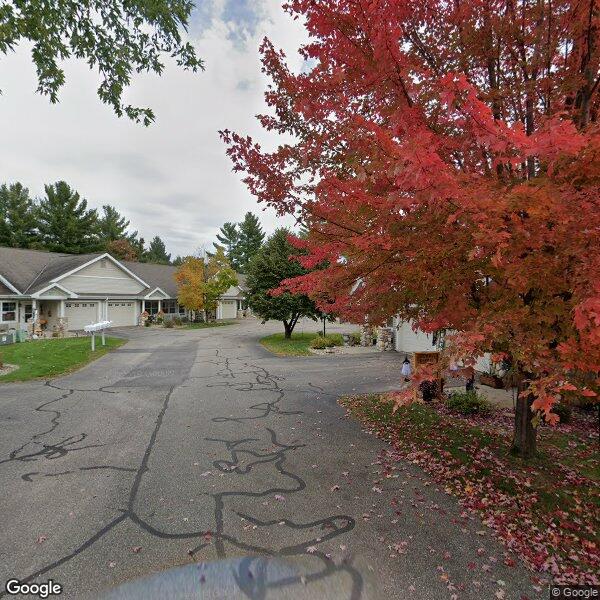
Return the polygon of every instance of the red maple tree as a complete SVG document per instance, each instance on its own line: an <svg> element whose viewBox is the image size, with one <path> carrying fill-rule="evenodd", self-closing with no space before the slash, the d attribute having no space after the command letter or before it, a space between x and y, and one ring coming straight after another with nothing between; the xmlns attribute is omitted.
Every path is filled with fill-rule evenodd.
<svg viewBox="0 0 600 600"><path fill-rule="evenodd" d="M488 350L509 360L521 385L516 414L515 449L523 455L535 453L534 410L555 421L552 406L561 396L582 395L595 400L600 382L600 131L597 122L600 99L600 0L291 0L283 8L305 22L311 41L299 50L307 63L301 74L290 72L284 55L266 39L261 48L264 70L273 82L265 96L271 112L258 117L264 128L293 140L268 153L250 139L228 131L222 133L235 169L246 173L245 181L258 200L295 215L309 230L308 238L295 241L309 253L301 259L306 267L329 265L288 283L294 290L306 293L348 319L378 323L397 313L427 331L444 329L456 331L447 354L469 361ZM352 292L356 280L363 284Z"/></svg>

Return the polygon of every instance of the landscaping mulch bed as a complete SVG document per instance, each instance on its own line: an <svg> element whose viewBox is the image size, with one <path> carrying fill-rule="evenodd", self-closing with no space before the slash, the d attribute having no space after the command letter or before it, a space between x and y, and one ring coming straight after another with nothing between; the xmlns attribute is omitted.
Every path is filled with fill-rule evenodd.
<svg viewBox="0 0 600 600"><path fill-rule="evenodd" d="M392 445L380 459L381 469L385 470L394 461L408 461L421 467L448 493L458 497L465 510L476 513L514 555L519 556L531 570L546 574L557 584L600 585L600 546L598 535L600 528L600 467L597 413L574 412L572 423L555 426L540 425L538 436L539 456L526 462L510 453L513 417L509 409L495 409L489 417L455 415L441 402L403 406L394 413L392 400L387 396L367 395L341 398L340 403L363 423L367 431L387 440ZM512 558L505 558L505 564L511 566Z"/></svg>

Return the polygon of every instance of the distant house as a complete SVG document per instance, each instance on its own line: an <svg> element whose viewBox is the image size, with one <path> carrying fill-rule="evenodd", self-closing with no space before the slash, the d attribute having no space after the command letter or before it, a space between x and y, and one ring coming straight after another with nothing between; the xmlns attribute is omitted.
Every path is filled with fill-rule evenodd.
<svg viewBox="0 0 600 600"><path fill-rule="evenodd" d="M62 320L68 330L82 330L86 325L103 320L111 320L114 326L134 326L140 324L140 314L146 311L153 316L162 310L167 318L178 315L184 316L188 313L177 301L177 287L174 277L177 267L165 265L120 261L105 253L76 255L0 247L0 327L21 328L34 316L43 321L50 330ZM240 275L240 282L225 293L218 304L216 319L231 319L238 317L238 310L245 310L243 282L245 278Z"/></svg>
<svg viewBox="0 0 600 600"><path fill-rule="evenodd" d="M437 339L434 341L434 336L417 329L416 332L413 328L412 323L400 320L397 316L393 321L394 327L394 347L396 351L405 353L422 352L430 352L438 349Z"/></svg>
<svg viewBox="0 0 600 600"><path fill-rule="evenodd" d="M416 352L430 352L440 350L440 341L438 337L431 333L427 333L413 327L413 322L405 321L396 316L393 321L394 331L394 349L400 353L409 354ZM491 366L491 357L488 352L478 359L475 365L475 369L481 372L485 372L489 370Z"/></svg>
<svg viewBox="0 0 600 600"><path fill-rule="evenodd" d="M246 276L242 274L237 274L238 284L231 287L222 295L216 311L216 320L229 319L236 319L240 312L245 313L249 311L246 300Z"/></svg>

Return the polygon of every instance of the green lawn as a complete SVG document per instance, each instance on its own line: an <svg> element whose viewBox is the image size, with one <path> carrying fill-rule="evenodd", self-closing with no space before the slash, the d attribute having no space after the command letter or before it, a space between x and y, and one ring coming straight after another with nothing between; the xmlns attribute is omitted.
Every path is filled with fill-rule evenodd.
<svg viewBox="0 0 600 600"><path fill-rule="evenodd" d="M259 341L267 350L279 356L311 356L310 347L311 341L319 335L316 333L292 333L291 339L286 339L284 333L278 333L263 338ZM328 337L335 338L339 346L343 343L341 334L328 334Z"/></svg>
<svg viewBox="0 0 600 600"><path fill-rule="evenodd" d="M5 364L19 365L19 369L0 377L0 382L19 381L24 381L37 378L51 378L77 369L125 343L126 340L108 337L106 339L107 346L103 347L99 336L96 337L96 352L91 353L91 342L89 337L41 340L14 344L0 347L0 352Z"/></svg>

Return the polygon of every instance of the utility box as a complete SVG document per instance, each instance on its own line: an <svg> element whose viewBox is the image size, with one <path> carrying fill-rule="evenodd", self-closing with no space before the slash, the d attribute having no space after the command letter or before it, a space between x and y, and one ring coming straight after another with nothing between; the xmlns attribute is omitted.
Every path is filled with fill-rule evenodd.
<svg viewBox="0 0 600 600"><path fill-rule="evenodd" d="M8 333L0 333L0 346L5 345L14 344L15 342L15 334L12 332Z"/></svg>
<svg viewBox="0 0 600 600"><path fill-rule="evenodd" d="M15 333L15 340L18 344L20 342L24 342L27 340L28 334L26 330L17 330Z"/></svg>

